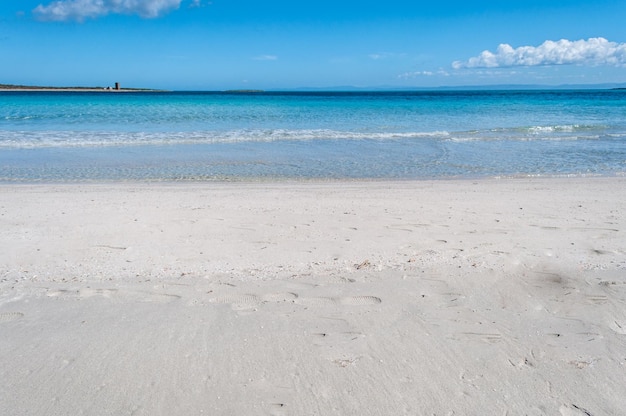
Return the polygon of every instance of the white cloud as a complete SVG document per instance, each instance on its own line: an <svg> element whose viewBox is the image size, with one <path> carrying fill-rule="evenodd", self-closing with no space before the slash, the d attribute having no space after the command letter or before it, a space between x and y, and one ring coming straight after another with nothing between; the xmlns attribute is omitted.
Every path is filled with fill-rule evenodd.
<svg viewBox="0 0 626 416"><path fill-rule="evenodd" d="M258 56L251 59L255 60L266 61L270 61L277 60L278 58L277 56L273 55L260 55L262 56Z"/></svg>
<svg viewBox="0 0 626 416"><path fill-rule="evenodd" d="M373 53L368 55L368 58L375 60L387 59L396 58L402 58L406 56L406 54L404 53L384 52L380 53Z"/></svg>
<svg viewBox="0 0 626 416"><path fill-rule="evenodd" d="M168 12L179 8L183 0L58 0L45 5L39 5L32 11L38 19L46 21L66 21L71 20L82 21L88 18L95 18L111 14L123 14L138 15L144 18L154 18ZM191 5L196 6L200 5L200 0L191 0Z"/></svg>
<svg viewBox="0 0 626 416"><path fill-rule="evenodd" d="M603 65L622 66L626 65L626 43L611 42L606 39L599 37L586 40L571 41L564 39L557 41L546 41L537 47L531 46L523 46L515 48L508 44L500 44L495 53L487 50L483 51L481 54L466 61L455 61L452 65L454 69L467 68L489 68L523 66L570 65L583 65L596 66Z"/></svg>
<svg viewBox="0 0 626 416"><path fill-rule="evenodd" d="M442 76L446 77L450 75L447 71L441 69L437 71L420 71L408 72L398 75L398 78L404 79L408 79L420 77Z"/></svg>

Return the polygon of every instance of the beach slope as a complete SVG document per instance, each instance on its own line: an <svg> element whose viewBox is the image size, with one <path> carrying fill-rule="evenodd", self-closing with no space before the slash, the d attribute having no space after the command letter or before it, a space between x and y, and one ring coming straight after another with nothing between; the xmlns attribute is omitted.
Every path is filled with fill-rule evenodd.
<svg viewBox="0 0 626 416"><path fill-rule="evenodd" d="M176 414L239 415L447 415L456 414L619 415L626 407L626 178L568 178L459 181L146 184L0 185L0 414L172 415Z"/></svg>

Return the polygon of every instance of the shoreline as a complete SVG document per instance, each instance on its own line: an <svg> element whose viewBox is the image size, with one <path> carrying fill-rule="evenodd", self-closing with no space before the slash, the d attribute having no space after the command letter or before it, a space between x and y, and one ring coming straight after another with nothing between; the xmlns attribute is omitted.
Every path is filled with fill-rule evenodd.
<svg viewBox="0 0 626 416"><path fill-rule="evenodd" d="M166 90L139 89L134 89L122 88L118 90L114 89L100 88L26 88L22 89L18 88L4 88L0 89L0 93L5 92L100 92L121 93L144 92L163 92Z"/></svg>
<svg viewBox="0 0 626 416"><path fill-rule="evenodd" d="M166 185L171 186L200 185L241 184L257 185L290 184L295 186L300 185L333 184L337 185L348 184L380 184L435 183L511 181L552 181L601 180L626 179L626 172L615 172L607 174L570 174L548 175L515 175L448 177L400 178L372 178L298 177L245 177L241 176L223 177L202 177L150 179L101 179L34 180L16 179L0 179L0 187L39 186L102 186L106 185L153 186Z"/></svg>
<svg viewBox="0 0 626 416"><path fill-rule="evenodd" d="M553 415L616 414L626 407L626 388L623 383L626 341L625 177L586 177L407 181L217 182L14 184L0 185L0 328L3 341L0 345L0 391L6 392L0 411L7 414L290 414L540 414Z"/></svg>
<svg viewBox="0 0 626 416"><path fill-rule="evenodd" d="M166 90L135 88L121 88L117 89L113 87L52 87L30 86L24 86L0 84L0 92L162 92Z"/></svg>

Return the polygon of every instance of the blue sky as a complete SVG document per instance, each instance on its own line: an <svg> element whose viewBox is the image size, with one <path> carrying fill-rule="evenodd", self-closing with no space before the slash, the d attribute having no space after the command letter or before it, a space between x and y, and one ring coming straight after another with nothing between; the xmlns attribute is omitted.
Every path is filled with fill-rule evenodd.
<svg viewBox="0 0 626 416"><path fill-rule="evenodd" d="M188 90L214 90L247 88L272 89L308 87L329 88L340 86L375 87L423 87L510 84L571 84L626 83L626 1L622 0L517 0L439 1L362 0L358 2L335 0L295 1L203 0L0 0L0 83L65 86L106 86L118 81L124 86Z"/></svg>

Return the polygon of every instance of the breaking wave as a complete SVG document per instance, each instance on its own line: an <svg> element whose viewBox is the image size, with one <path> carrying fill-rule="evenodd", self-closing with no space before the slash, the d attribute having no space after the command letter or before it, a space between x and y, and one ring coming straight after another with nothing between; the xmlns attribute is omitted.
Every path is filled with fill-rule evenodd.
<svg viewBox="0 0 626 416"><path fill-rule="evenodd" d="M451 135L446 131L428 132L356 132L321 129L301 130L272 129L270 130L237 130L220 132L210 131L176 132L130 132L54 131L24 131L4 132L0 133L0 148L31 148L54 147L91 147L114 146L159 145L207 144L224 143L323 140L396 140L425 138L436 139L445 139Z"/></svg>
<svg viewBox="0 0 626 416"><path fill-rule="evenodd" d="M330 140L363 140L382 141L425 140L458 142L479 141L524 141L547 140L593 140L601 138L622 139L626 137L626 131L613 131L605 126L581 125L559 125L557 126L538 126L450 132L446 131L416 132L345 131L326 129L246 129L222 131L51 131L47 130L13 131L0 131L0 148L88 147L125 146L144 146L233 143Z"/></svg>

